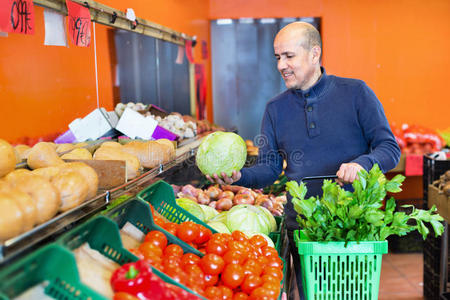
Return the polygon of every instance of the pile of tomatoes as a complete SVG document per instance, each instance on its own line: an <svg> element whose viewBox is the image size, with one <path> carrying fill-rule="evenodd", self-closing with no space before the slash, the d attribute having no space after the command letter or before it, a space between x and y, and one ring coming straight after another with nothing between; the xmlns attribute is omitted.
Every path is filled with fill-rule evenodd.
<svg viewBox="0 0 450 300"><path fill-rule="evenodd" d="M205 254L202 258L192 253L185 253L181 247L175 244L168 245L167 238L162 232L155 230L148 233L139 248L130 250L137 256L150 262L153 266L192 290L209 299L277 299L280 293L280 284L283 278L283 263L276 250L268 245L266 240L261 236L255 235L249 239L243 232L235 231L231 234L217 233L213 234L208 228L190 221L178 224L168 222L161 218L153 217L158 225Z"/></svg>

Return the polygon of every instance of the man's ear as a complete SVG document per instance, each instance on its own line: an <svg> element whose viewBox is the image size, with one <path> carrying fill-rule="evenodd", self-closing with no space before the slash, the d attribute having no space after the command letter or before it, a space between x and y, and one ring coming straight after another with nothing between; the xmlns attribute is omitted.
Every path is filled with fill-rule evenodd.
<svg viewBox="0 0 450 300"><path fill-rule="evenodd" d="M320 61L321 52L321 48L320 47L316 45L317 46L314 46L311 50L312 57L313 63L319 63Z"/></svg>

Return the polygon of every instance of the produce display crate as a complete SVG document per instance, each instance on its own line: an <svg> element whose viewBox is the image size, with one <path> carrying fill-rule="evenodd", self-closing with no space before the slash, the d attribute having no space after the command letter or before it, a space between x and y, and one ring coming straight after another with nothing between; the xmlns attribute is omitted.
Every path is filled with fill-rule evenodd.
<svg viewBox="0 0 450 300"><path fill-rule="evenodd" d="M168 220L175 223L179 224L188 221L192 221L195 223L200 224L206 227L212 231L213 234L218 232L212 228L208 225L193 215L188 212L184 209L177 205L174 194L173 189L169 184L161 180L151 185L140 192L136 197L151 204L156 211Z"/></svg>
<svg viewBox="0 0 450 300"><path fill-rule="evenodd" d="M76 300L81 299L103 300L105 298L93 290L83 285L80 280L75 259L72 253L59 245L53 244L49 244L18 261L4 268L0 272L0 299L11 299L16 297L28 289L43 282L47 283L44 290L46 295L58 299Z"/></svg>
<svg viewBox="0 0 450 300"><path fill-rule="evenodd" d="M69 249L73 250L79 247L83 244L87 242L91 248L98 251L103 255L121 265L131 262L138 261L137 257L123 247L120 236L118 225L110 219L104 216L97 216L84 223L68 232L59 238L56 243ZM152 267L153 272L163 280L168 283L172 284L200 297L201 299L205 299L186 287L180 284L162 272Z"/></svg>
<svg viewBox="0 0 450 300"><path fill-rule="evenodd" d="M168 232L154 223L149 204L143 200L137 199L133 199L126 202L109 211L106 216L111 219L121 228L128 222L135 226L145 234L153 230L157 230L163 232L167 238L169 244L177 244L182 248L184 252L193 253L201 257L204 255L204 254Z"/></svg>
<svg viewBox="0 0 450 300"><path fill-rule="evenodd" d="M330 299L339 300L344 299L348 300L355 299L370 299L374 300L378 299L379 286L382 260L382 255L387 253L388 249L388 245L387 241L348 242L347 248L344 242L310 242L299 236L299 231L294 231L294 239L299 251L304 290L307 299Z"/></svg>

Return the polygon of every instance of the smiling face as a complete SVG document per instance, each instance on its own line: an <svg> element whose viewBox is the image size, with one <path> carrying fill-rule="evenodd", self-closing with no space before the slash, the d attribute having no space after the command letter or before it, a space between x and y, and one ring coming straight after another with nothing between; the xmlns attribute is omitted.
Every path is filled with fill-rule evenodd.
<svg viewBox="0 0 450 300"><path fill-rule="evenodd" d="M305 90L311 87L320 78L320 52L321 54L320 46L314 46L309 50L305 46L307 43L304 29L296 24L292 23L281 30L277 35L274 41L274 53L278 62L277 67L283 78L288 89L298 89Z"/></svg>

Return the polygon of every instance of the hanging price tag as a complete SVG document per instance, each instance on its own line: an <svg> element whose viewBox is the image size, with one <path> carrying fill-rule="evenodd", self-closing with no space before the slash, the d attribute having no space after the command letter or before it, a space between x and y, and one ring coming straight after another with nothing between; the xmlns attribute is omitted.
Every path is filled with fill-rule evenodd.
<svg viewBox="0 0 450 300"><path fill-rule="evenodd" d="M68 11L68 21L69 35L72 42L75 46L87 47L90 45L91 35L91 19L89 9L80 5L69 0L66 0Z"/></svg>
<svg viewBox="0 0 450 300"><path fill-rule="evenodd" d="M185 43L185 48L186 56L188 60L190 63L194 63L194 61L192 49L192 41L190 40L186 40Z"/></svg>
<svg viewBox="0 0 450 300"><path fill-rule="evenodd" d="M32 0L2 0L0 6L0 31L7 32L19 33L24 34L34 34L34 8Z"/></svg>

